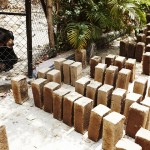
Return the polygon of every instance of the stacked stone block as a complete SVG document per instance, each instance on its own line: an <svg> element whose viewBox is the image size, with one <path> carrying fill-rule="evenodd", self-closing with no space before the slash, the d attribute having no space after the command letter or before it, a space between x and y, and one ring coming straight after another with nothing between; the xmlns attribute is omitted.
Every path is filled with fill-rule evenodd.
<svg viewBox="0 0 150 150"><path fill-rule="evenodd" d="M19 75L19 76L12 78L11 83L13 94L15 101L17 104L22 104L26 101L27 101L29 97L28 94L28 88L26 76L23 75Z"/></svg>
<svg viewBox="0 0 150 150"><path fill-rule="evenodd" d="M84 132L88 129L90 117L91 111L93 107L93 100L90 99L86 97L83 97L79 98L79 99L75 101L74 106L74 125L75 131L80 132L78 133L84 134Z"/></svg>
<svg viewBox="0 0 150 150"><path fill-rule="evenodd" d="M142 57L143 53L145 50L145 43L141 42L138 42L136 46L135 57L135 58L137 62L141 62L142 61Z"/></svg>
<svg viewBox="0 0 150 150"><path fill-rule="evenodd" d="M37 75L39 79L40 78L47 78L47 73L52 69L48 68L43 68L39 70Z"/></svg>
<svg viewBox="0 0 150 150"><path fill-rule="evenodd" d="M121 40L123 41L120 41L120 48L119 55L125 57L127 56L127 52L129 41L125 40Z"/></svg>
<svg viewBox="0 0 150 150"><path fill-rule="evenodd" d="M119 57L116 57L114 64L116 66L117 66L119 71L123 68L124 68L126 58L122 56L117 56Z"/></svg>
<svg viewBox="0 0 150 150"><path fill-rule="evenodd" d="M99 105L92 109L90 117L90 120L88 130L88 138L96 142L101 138L102 138L103 122L103 117L104 117L109 113L112 111L107 107L101 104L99 104Z"/></svg>
<svg viewBox="0 0 150 150"><path fill-rule="evenodd" d="M143 59L142 68L143 74L150 75L150 52L147 52L143 54Z"/></svg>
<svg viewBox="0 0 150 150"><path fill-rule="evenodd" d="M149 112L149 108L145 106L139 104L135 102L136 103L134 103L130 106L128 118L126 128L126 134L133 138L135 138L135 135L137 132L141 127L145 128L146 126L148 116Z"/></svg>
<svg viewBox="0 0 150 150"><path fill-rule="evenodd" d="M122 138L123 134L124 123L125 117L122 115L116 112L113 112L109 114L103 118L103 131L102 136L103 134L102 148L107 150L114 150L115 148L116 143Z"/></svg>
<svg viewBox="0 0 150 150"><path fill-rule="evenodd" d="M106 63L108 68L110 65L114 65L115 60L116 56L111 54L110 54L106 56L105 59L105 65Z"/></svg>

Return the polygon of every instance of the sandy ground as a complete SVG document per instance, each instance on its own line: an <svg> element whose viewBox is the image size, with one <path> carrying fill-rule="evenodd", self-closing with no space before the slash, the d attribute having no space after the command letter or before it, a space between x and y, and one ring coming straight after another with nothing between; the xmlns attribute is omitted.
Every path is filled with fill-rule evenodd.
<svg viewBox="0 0 150 150"><path fill-rule="evenodd" d="M4 97L0 97L0 125L5 125L6 127L9 145L10 150L67 150L100 150L102 146L102 140L95 142L91 141L87 136L87 132L83 135L75 131L73 127L70 127L66 125L61 121L54 119L52 114L50 114L34 106L33 96L32 94L31 87L29 84L29 100L22 104L24 105L19 105L14 102L14 99L11 91L6 94L8 95ZM111 47L107 49L97 52L97 55L103 56L103 62L106 55L111 54L118 54L118 41L120 40L115 40ZM150 76L143 75L142 72L141 63L137 63L136 68L136 78L143 77L148 79L150 85ZM83 71L83 76L89 75L89 65ZM62 86L70 89L74 92L74 88L68 85L63 84ZM132 92L133 87L133 83L130 83L128 92ZM128 138L130 137L125 136Z"/></svg>

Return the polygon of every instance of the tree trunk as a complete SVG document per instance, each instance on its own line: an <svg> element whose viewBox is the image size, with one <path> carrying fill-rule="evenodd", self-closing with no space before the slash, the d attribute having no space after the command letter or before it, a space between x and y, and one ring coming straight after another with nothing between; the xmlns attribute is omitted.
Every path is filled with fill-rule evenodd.
<svg viewBox="0 0 150 150"><path fill-rule="evenodd" d="M53 20L52 11L53 3L52 5L53 0L47 0L47 18L48 28L49 42L50 48L55 48L54 35L53 24Z"/></svg>
<svg viewBox="0 0 150 150"><path fill-rule="evenodd" d="M8 6L8 0L0 0L0 5L1 3L0 7L3 8L7 8Z"/></svg>

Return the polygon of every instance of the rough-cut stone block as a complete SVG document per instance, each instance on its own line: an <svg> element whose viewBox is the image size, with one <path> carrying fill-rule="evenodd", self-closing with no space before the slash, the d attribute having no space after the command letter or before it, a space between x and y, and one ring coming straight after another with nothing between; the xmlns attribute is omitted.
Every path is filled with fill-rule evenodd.
<svg viewBox="0 0 150 150"><path fill-rule="evenodd" d="M141 42L138 42L136 46L135 54L135 58L137 62L141 62L142 60L142 56L145 49L145 43Z"/></svg>
<svg viewBox="0 0 150 150"><path fill-rule="evenodd" d="M150 52L150 44L148 44L147 46L146 44L145 51L146 52Z"/></svg>
<svg viewBox="0 0 150 150"><path fill-rule="evenodd" d="M150 97L146 97L143 101L140 102L141 104L147 107L149 107L150 110ZM149 115L147 120L146 127L144 127L148 130L150 130L150 112L149 110Z"/></svg>
<svg viewBox="0 0 150 150"><path fill-rule="evenodd" d="M126 57L127 56L127 52L129 41L127 40L124 40L120 41L120 48L119 55L122 56Z"/></svg>
<svg viewBox="0 0 150 150"><path fill-rule="evenodd" d="M140 42L144 42L145 44L146 38L146 34L142 33L141 33L137 35L137 43Z"/></svg>
<svg viewBox="0 0 150 150"><path fill-rule="evenodd" d="M81 97L82 97L82 95L76 92L72 92L64 96L63 105L63 122L69 126L73 126L74 120L74 102Z"/></svg>
<svg viewBox="0 0 150 150"><path fill-rule="evenodd" d="M145 128L146 126L148 116L149 112L149 108L140 104L139 104L135 102L136 103L134 103L130 106L128 118L126 128L126 134L133 138L135 138L135 135L137 132L141 127Z"/></svg>
<svg viewBox="0 0 150 150"><path fill-rule="evenodd" d="M63 72L64 80L63 80L65 84L70 84L71 82L71 74L70 65L74 63L76 61L71 60L67 60L63 62Z"/></svg>
<svg viewBox="0 0 150 150"><path fill-rule="evenodd" d="M150 44L150 36L147 36L146 39L146 45Z"/></svg>
<svg viewBox="0 0 150 150"><path fill-rule="evenodd" d="M39 78L35 80L32 82L32 90L34 102L35 106L42 109L43 105L43 88L44 86L47 82L47 80L42 78Z"/></svg>
<svg viewBox="0 0 150 150"><path fill-rule="evenodd" d="M113 89L113 86L106 84L105 84L98 89L97 100L97 105L100 104L101 104L105 105L109 107L111 102L111 97Z"/></svg>
<svg viewBox="0 0 150 150"><path fill-rule="evenodd" d="M102 135L103 139L102 144L102 148L105 150L114 150L115 148L116 143L122 138L123 134L124 123L125 117L122 115L116 112L113 112L109 114L103 118L103 131Z"/></svg>
<svg viewBox="0 0 150 150"><path fill-rule="evenodd" d="M59 87L60 89L60 84L59 84L55 82L50 82L46 84L45 83L43 91L44 101L44 111L51 113L53 112L53 91L58 89Z"/></svg>
<svg viewBox="0 0 150 150"><path fill-rule="evenodd" d="M150 97L150 87L149 85L148 92L148 97Z"/></svg>
<svg viewBox="0 0 150 150"><path fill-rule="evenodd" d="M75 101L74 106L74 127L76 131L82 134L88 129L90 117L91 111L93 107L93 100L90 99L86 97L83 97L79 98L79 99Z"/></svg>
<svg viewBox="0 0 150 150"><path fill-rule="evenodd" d="M90 74L91 78L94 78L95 74L95 66L99 64L97 63L101 63L102 62L102 58L99 56L95 56L91 58L90 61Z"/></svg>
<svg viewBox="0 0 150 150"><path fill-rule="evenodd" d="M62 87L54 91L53 92L53 117L56 119L61 121L63 117L63 100L65 95L71 92L70 91L70 90Z"/></svg>
<svg viewBox="0 0 150 150"><path fill-rule="evenodd" d="M104 84L108 84L114 86L115 88L116 82L116 81L118 73L118 68L119 67L115 66L110 65L106 70L105 75Z"/></svg>
<svg viewBox="0 0 150 150"><path fill-rule="evenodd" d="M105 65L106 63L108 68L110 65L114 65L115 60L116 56L111 54L110 54L106 56L105 59Z"/></svg>
<svg viewBox="0 0 150 150"><path fill-rule="evenodd" d="M86 90L86 97L87 97L93 100L94 106L98 105L97 104L97 98L98 88L103 84L100 82L96 81L92 81L87 85Z"/></svg>
<svg viewBox="0 0 150 150"><path fill-rule="evenodd" d="M149 80L143 77L141 77L137 79L134 81L133 90L133 92L136 93L141 94L143 97L144 98L146 94L147 87L148 81Z"/></svg>
<svg viewBox="0 0 150 150"><path fill-rule="evenodd" d="M84 96L85 96L86 92L86 88L87 84L91 83L90 82L90 78L86 77L83 77L79 79L75 82L75 91L79 93Z"/></svg>
<svg viewBox="0 0 150 150"><path fill-rule="evenodd" d="M4 125L0 126L0 150L9 150L9 148L7 136L6 129Z"/></svg>
<svg viewBox="0 0 150 150"><path fill-rule="evenodd" d="M130 79L131 74L131 70L127 69L124 69L124 68L120 70L118 74L118 77L116 83L116 87L119 88L125 89L128 90L128 87Z"/></svg>
<svg viewBox="0 0 150 150"><path fill-rule="evenodd" d="M74 86L75 86L75 84L76 80L80 79L82 76L82 63L80 62L77 62L73 63L71 66L70 64L71 74L71 85Z"/></svg>
<svg viewBox="0 0 150 150"><path fill-rule="evenodd" d="M63 82L63 62L67 60L64 58L59 58L56 60L54 60L54 65L55 69L60 70L61 74L61 79Z"/></svg>
<svg viewBox="0 0 150 150"><path fill-rule="evenodd" d="M117 56L119 57L116 57L114 64L114 66L118 66L118 69L119 71L124 67L126 58L122 56Z"/></svg>
<svg viewBox="0 0 150 150"><path fill-rule="evenodd" d="M112 112L111 111L108 107L101 104L99 104L99 105L92 109L90 117L90 120L88 130L88 138L96 142L101 138L102 138L102 133L103 127L102 129L103 123L103 117L105 117L108 113Z"/></svg>
<svg viewBox="0 0 150 150"><path fill-rule="evenodd" d="M96 66L95 67L95 75L94 80L102 83L104 82L104 78L106 67L108 65L100 63Z"/></svg>
<svg viewBox="0 0 150 150"><path fill-rule="evenodd" d="M115 147L115 150L142 150L142 147L138 144L137 144L134 142L130 140L125 138L121 138L117 143Z"/></svg>
<svg viewBox="0 0 150 150"><path fill-rule="evenodd" d="M61 84L61 74L60 70L54 69L50 71L47 73L47 80L50 82L55 82Z"/></svg>
<svg viewBox="0 0 150 150"><path fill-rule="evenodd" d="M150 146L150 131L145 129L141 127L136 134L135 139L135 143L139 144L142 148L142 150L149 150Z"/></svg>
<svg viewBox="0 0 150 150"><path fill-rule="evenodd" d="M125 66L125 68L131 70L130 82L134 82L133 81L135 78L136 64L136 59L132 59L130 58L126 61Z"/></svg>
<svg viewBox="0 0 150 150"><path fill-rule="evenodd" d="M147 52L143 54L143 59L142 68L143 74L150 75L150 52Z"/></svg>
<svg viewBox="0 0 150 150"><path fill-rule="evenodd" d="M126 96L124 110L124 115L126 118L126 123L128 119L129 110L130 106L135 102L136 102L140 103L138 102L142 101L142 95L141 94L133 93L128 93Z"/></svg>
<svg viewBox="0 0 150 150"><path fill-rule="evenodd" d="M21 104L27 100L28 100L29 96L28 95L28 88L26 76L20 75L19 76L12 78L11 82L13 93L14 98L16 103Z"/></svg>
<svg viewBox="0 0 150 150"><path fill-rule="evenodd" d="M129 42L127 53L127 58L135 58L136 44L135 42ZM141 42L142 42L142 41L141 40Z"/></svg>
<svg viewBox="0 0 150 150"><path fill-rule="evenodd" d="M37 75L39 79L40 78L47 78L47 73L52 69L50 68L43 68L39 70Z"/></svg>
<svg viewBox="0 0 150 150"><path fill-rule="evenodd" d="M124 109L124 103L127 91L125 89L117 88L113 91L111 99L111 110L114 111L115 111L122 114Z"/></svg>

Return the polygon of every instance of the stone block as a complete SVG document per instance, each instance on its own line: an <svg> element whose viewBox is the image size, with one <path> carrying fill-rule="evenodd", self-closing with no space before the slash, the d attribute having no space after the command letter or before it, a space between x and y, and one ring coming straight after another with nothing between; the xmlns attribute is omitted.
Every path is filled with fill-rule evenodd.
<svg viewBox="0 0 150 150"><path fill-rule="evenodd" d="M104 82L104 79L106 67L108 65L101 63L99 63L99 64L95 66L95 73L94 80L102 83Z"/></svg>
<svg viewBox="0 0 150 150"><path fill-rule="evenodd" d="M84 132L88 129L90 117L91 111L93 107L93 100L90 99L86 97L82 97L80 98L74 102L74 125L75 131L80 132L78 133L84 134Z"/></svg>
<svg viewBox="0 0 150 150"><path fill-rule="evenodd" d="M97 81L92 81L87 85L86 90L86 97L87 97L93 100L94 106L98 105L97 104L97 97L98 89L101 85L102 87L102 83Z"/></svg>
<svg viewBox="0 0 150 150"><path fill-rule="evenodd" d="M127 56L127 52L129 41L127 40L121 40L120 42L120 46L119 55L125 57Z"/></svg>
<svg viewBox="0 0 150 150"><path fill-rule="evenodd" d="M137 43L140 42L141 42L145 43L146 39L146 34L143 33L145 32L138 34L137 37Z"/></svg>
<svg viewBox="0 0 150 150"><path fill-rule="evenodd" d="M32 86L32 90L34 102L35 106L42 109L43 107L43 88L44 86L47 82L47 80L42 78L37 78L39 79L34 80L31 85Z"/></svg>
<svg viewBox="0 0 150 150"><path fill-rule="evenodd" d="M50 71L47 73L47 78L48 82L55 82L61 84L61 74L60 70L54 69Z"/></svg>
<svg viewBox="0 0 150 150"><path fill-rule="evenodd" d="M123 114L124 109L124 105L127 92L127 90L119 88L117 88L112 92L111 103L111 110L119 113Z"/></svg>
<svg viewBox="0 0 150 150"><path fill-rule="evenodd" d="M46 80L47 76L47 73L52 69L50 68L43 68L39 70L37 74L38 78L45 78Z"/></svg>
<svg viewBox="0 0 150 150"><path fill-rule="evenodd" d="M78 99L82 97L82 95L76 92L70 92L70 93L64 96L63 105L63 122L69 126L73 126L74 122L74 102Z"/></svg>
<svg viewBox="0 0 150 150"><path fill-rule="evenodd" d="M99 105L92 109L90 117L90 120L88 130L88 138L96 142L101 138L102 138L103 122L103 117L105 117L108 113L112 112L111 111L108 107L101 104L99 104Z"/></svg>
<svg viewBox="0 0 150 150"><path fill-rule="evenodd" d="M146 36L150 36L150 30L148 30Z"/></svg>
<svg viewBox="0 0 150 150"><path fill-rule="evenodd" d="M136 46L135 54L135 58L137 62L141 62L142 61L142 57L143 53L145 50L145 43L142 42L138 42Z"/></svg>
<svg viewBox="0 0 150 150"><path fill-rule="evenodd" d="M130 140L125 138L121 138L117 143L115 147L115 150L142 150L142 147L138 144L137 144L134 142Z"/></svg>
<svg viewBox="0 0 150 150"><path fill-rule="evenodd" d="M110 54L106 56L105 59L105 63L107 66L108 68L110 65L114 65L114 64L116 57L116 55L115 55Z"/></svg>
<svg viewBox="0 0 150 150"><path fill-rule="evenodd" d="M127 53L127 58L135 58L136 44L136 42L129 42ZM140 42L139 40L138 42ZM142 41L141 40L141 42L142 42Z"/></svg>
<svg viewBox="0 0 150 150"><path fill-rule="evenodd" d="M101 63L102 62L102 58L99 56L95 56L91 58L90 61L90 74L91 78L94 78L95 74L95 66L99 64L97 63Z"/></svg>
<svg viewBox="0 0 150 150"><path fill-rule="evenodd" d="M147 23L150 23L150 13L146 13L146 17Z"/></svg>
<svg viewBox="0 0 150 150"><path fill-rule="evenodd" d="M145 129L141 127L138 131L135 136L135 143L139 144L142 148L142 150L149 150L150 146L150 131Z"/></svg>
<svg viewBox="0 0 150 150"><path fill-rule="evenodd" d="M123 135L124 123L125 117L122 115L116 112L113 112L109 114L103 118L103 129L102 138L103 136L102 144L102 148L105 150L114 150L115 148L116 143L121 139Z"/></svg>
<svg viewBox="0 0 150 150"><path fill-rule="evenodd" d="M150 44L150 36L147 36L146 39L146 45Z"/></svg>
<svg viewBox="0 0 150 150"><path fill-rule="evenodd" d="M135 135L137 132L141 127L145 128L146 126L148 116L149 112L149 108L140 104L139 104L135 102L136 103L134 103L130 106L128 118L126 128L126 134L131 137L134 138L135 138Z"/></svg>
<svg viewBox="0 0 150 150"><path fill-rule="evenodd" d="M150 87L149 85L148 92L148 97L150 97Z"/></svg>
<svg viewBox="0 0 150 150"><path fill-rule="evenodd" d="M76 80L80 79L82 76L82 63L80 62L76 62L70 65L71 73L71 85L74 86L75 86L75 84Z"/></svg>
<svg viewBox="0 0 150 150"><path fill-rule="evenodd" d="M150 44L148 44L147 46L146 44L145 51L146 52L150 52Z"/></svg>
<svg viewBox="0 0 150 150"><path fill-rule="evenodd" d="M114 64L114 66L117 66L119 71L123 68L124 68L125 63L126 59L126 58L122 56L117 56L119 57L116 57Z"/></svg>
<svg viewBox="0 0 150 150"><path fill-rule="evenodd" d="M138 102L142 101L142 95L141 94L133 93L128 93L126 96L125 100L124 113L125 118L126 116L126 121L124 122L127 122L128 118L129 110L130 106L135 102L136 102L140 103Z"/></svg>
<svg viewBox="0 0 150 150"><path fill-rule="evenodd" d="M141 77L137 78L134 82L133 88L133 92L136 93L141 94L143 97L144 98L146 94L147 89L148 79L147 79L143 77Z"/></svg>
<svg viewBox="0 0 150 150"><path fill-rule="evenodd" d="M62 87L58 89L54 91L53 92L53 117L56 119L61 121L63 117L63 104L64 96L68 94L69 92L70 94L70 90Z"/></svg>
<svg viewBox="0 0 150 150"><path fill-rule="evenodd" d="M146 27L147 25L147 30L150 30L150 23L147 23Z"/></svg>
<svg viewBox="0 0 150 150"><path fill-rule="evenodd" d="M60 84L59 84L55 82L50 82L46 84L45 83L43 91L44 103L44 111L51 113L53 112L53 91L58 89L59 87L60 89Z"/></svg>
<svg viewBox="0 0 150 150"><path fill-rule="evenodd" d="M79 79L75 82L75 91L79 93L84 96L85 96L86 92L86 87L90 82L91 81L90 78L87 77L83 77Z"/></svg>
<svg viewBox="0 0 150 150"><path fill-rule="evenodd" d="M119 71L116 83L116 87L119 88L125 89L128 90L128 87L130 79L131 74L131 70L127 69L123 69L125 68L122 69Z"/></svg>
<svg viewBox="0 0 150 150"><path fill-rule="evenodd" d="M63 72L64 80L63 80L65 84L71 84L71 72L70 65L74 63L76 61L71 60L67 60L63 62Z"/></svg>
<svg viewBox="0 0 150 150"><path fill-rule="evenodd" d="M148 75L150 75L150 52L147 52L143 54L143 59L142 68L143 74Z"/></svg>
<svg viewBox="0 0 150 150"><path fill-rule="evenodd" d="M18 75L20 76L14 77L12 78L11 83L13 94L15 101L17 104L21 104L28 100L29 96L28 95L28 88L26 76L22 75Z"/></svg>
<svg viewBox="0 0 150 150"><path fill-rule="evenodd" d="M126 61L125 66L125 68L131 70L130 81L131 82L133 82L134 78L135 79L136 65L136 59L132 59L130 58Z"/></svg>
<svg viewBox="0 0 150 150"><path fill-rule="evenodd" d="M102 104L106 106L110 107L111 101L111 97L113 89L113 86L106 84L102 85L98 90L97 99L97 105L100 104Z"/></svg>
<svg viewBox="0 0 150 150"><path fill-rule="evenodd" d="M104 84L107 84L111 85L115 87L116 85L116 81L118 73L118 67L117 66L113 66L111 65L106 69L105 74Z"/></svg>

